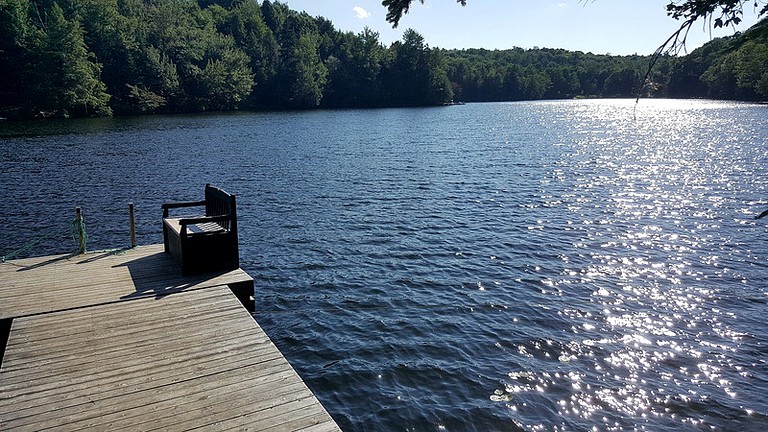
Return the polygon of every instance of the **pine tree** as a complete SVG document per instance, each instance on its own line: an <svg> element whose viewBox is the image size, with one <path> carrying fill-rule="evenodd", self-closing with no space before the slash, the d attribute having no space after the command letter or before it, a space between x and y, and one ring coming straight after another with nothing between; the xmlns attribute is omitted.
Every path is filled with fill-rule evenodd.
<svg viewBox="0 0 768 432"><path fill-rule="evenodd" d="M106 87L99 77L101 67L93 61L93 54L88 51L83 38L83 30L78 22L67 20L58 4L53 3L40 26L32 31L30 46L32 52L27 72L30 96L28 107L36 113L61 116L78 115L109 115L111 110L108 104L110 96L106 92Z"/></svg>

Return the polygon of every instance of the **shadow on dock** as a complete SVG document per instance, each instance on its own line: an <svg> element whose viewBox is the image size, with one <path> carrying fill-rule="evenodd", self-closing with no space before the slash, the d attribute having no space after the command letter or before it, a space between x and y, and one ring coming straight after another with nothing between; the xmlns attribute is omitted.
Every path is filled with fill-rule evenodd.
<svg viewBox="0 0 768 432"><path fill-rule="evenodd" d="M39 263L34 264L27 266L20 267L17 271L21 272L22 271L27 271L34 270L38 268L50 265L64 260L68 260L77 256L77 253L70 253L72 254L58 256Z"/></svg>

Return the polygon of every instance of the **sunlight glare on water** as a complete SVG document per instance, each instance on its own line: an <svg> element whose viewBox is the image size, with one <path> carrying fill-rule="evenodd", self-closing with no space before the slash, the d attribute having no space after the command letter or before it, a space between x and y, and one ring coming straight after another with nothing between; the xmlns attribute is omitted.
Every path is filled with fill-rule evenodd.
<svg viewBox="0 0 768 432"><path fill-rule="evenodd" d="M572 246L581 253L563 259L564 263L575 261L583 265L565 265L562 276L545 284L572 293L593 286L588 305L563 308L557 313L574 322L565 351L558 359L574 366L557 368L560 372L509 374L515 379L507 384L512 393L528 393L570 383L574 392L565 392L557 399L557 414L575 421L568 426L601 424L600 430L623 430L633 422L621 421L619 417L634 418L634 427L650 431L679 421L685 427L719 429L712 416L724 415L735 424L768 426L764 401L759 418L748 420L756 412L741 405L758 394L740 394L736 387L757 368L765 372L764 358L756 363L738 355L750 334L734 327L741 314L720 305L725 302L758 301L765 305L765 257L752 253L753 240L737 226L754 224L745 220L752 211L733 199L762 172L755 171L765 159L765 137L760 148L743 141L757 125L731 118L720 119L717 112L730 104L680 101L641 101L636 108L610 101L585 103L572 122L577 139L565 145L568 151L552 173L565 187L562 195L568 212L563 220L552 221L553 227L563 222L579 235ZM731 267L737 262L758 273L750 276ZM758 283L758 292L750 293L746 284ZM587 373L573 371L577 362ZM556 425L540 423L542 431ZM538 430L536 421L526 425Z"/></svg>

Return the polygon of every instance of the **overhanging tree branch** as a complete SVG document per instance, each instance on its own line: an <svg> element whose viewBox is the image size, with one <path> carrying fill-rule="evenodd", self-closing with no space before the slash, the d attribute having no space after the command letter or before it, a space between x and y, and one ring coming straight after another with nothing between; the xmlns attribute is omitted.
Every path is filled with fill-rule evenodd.
<svg viewBox="0 0 768 432"><path fill-rule="evenodd" d="M765 15L768 11L768 2L764 0L708 0L671 0L667 7L667 14L677 20L683 20L681 27L661 48L665 47L672 41L685 41L684 36L692 24L700 18L713 18L713 26L716 28L739 24L742 20L744 4L752 3L755 9L760 8L759 16ZM388 9L386 20L397 27L402 16L408 12L411 4L416 0L383 0L382 5ZM463 6L467 5L465 0L455 0ZM423 4L426 0L418 0ZM713 17L719 12L719 17ZM684 38L679 39L682 33Z"/></svg>
<svg viewBox="0 0 768 432"><path fill-rule="evenodd" d="M388 9L386 20L391 23L392 23L393 27L397 27L402 16L408 12L411 4L414 0L383 0L381 4ZM457 0L462 6L466 6L466 0ZM426 0L418 0L423 4Z"/></svg>
<svg viewBox="0 0 768 432"><path fill-rule="evenodd" d="M748 2L744 0L676 0L669 3L666 8L669 16L677 20L682 20L680 27L654 52L649 62L649 66L643 79L637 97L637 101L641 97L643 89L649 84L649 79L656 63L663 55L675 55L684 50L688 34L693 24L700 19L709 19L713 28L719 28L738 25L742 21L744 6ZM768 13L768 0L750 0L756 10L763 3L758 15L762 16Z"/></svg>

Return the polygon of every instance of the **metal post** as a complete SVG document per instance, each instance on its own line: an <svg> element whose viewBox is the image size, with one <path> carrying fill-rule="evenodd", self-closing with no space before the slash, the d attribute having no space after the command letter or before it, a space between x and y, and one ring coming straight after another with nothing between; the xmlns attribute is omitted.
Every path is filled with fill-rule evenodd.
<svg viewBox="0 0 768 432"><path fill-rule="evenodd" d="M129 212L130 234L130 240L131 248L135 248L137 246L136 237L135 223L134 212L134 203L129 203Z"/></svg>

